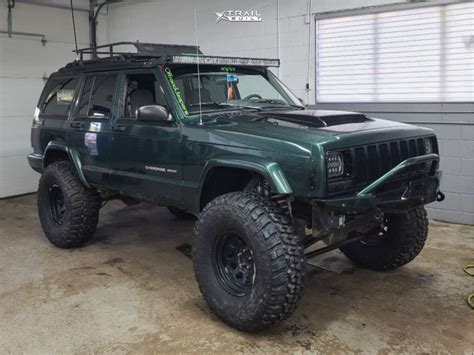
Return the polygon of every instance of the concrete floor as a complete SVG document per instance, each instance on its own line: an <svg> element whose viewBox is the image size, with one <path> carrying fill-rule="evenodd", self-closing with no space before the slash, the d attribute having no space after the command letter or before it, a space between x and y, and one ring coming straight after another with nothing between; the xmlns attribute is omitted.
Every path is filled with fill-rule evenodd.
<svg viewBox="0 0 474 355"><path fill-rule="evenodd" d="M474 227L432 222L427 246L414 262L393 272L381 273L358 269L353 272L340 274L324 271L313 272L307 281L305 297L294 315L278 327L256 335L240 333L224 325L210 313L197 288L190 260L175 248L190 241L193 223L178 221L163 208L142 205L126 207L119 202L109 203L102 211L98 230L92 244L78 250L62 250L54 248L44 237L37 218L35 194L0 201L0 352L50 353L55 352L191 352L204 353L241 352L402 353L474 353L474 311L467 306L465 296L474 290L474 280L462 272L463 265L474 261Z"/></svg>

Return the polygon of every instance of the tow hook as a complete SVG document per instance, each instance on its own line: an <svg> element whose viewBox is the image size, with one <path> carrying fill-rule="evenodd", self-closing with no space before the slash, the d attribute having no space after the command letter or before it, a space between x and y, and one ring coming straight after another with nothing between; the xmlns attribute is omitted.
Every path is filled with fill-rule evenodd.
<svg viewBox="0 0 474 355"><path fill-rule="evenodd" d="M438 191L436 197L436 201L440 202L444 200L445 198L445 194L440 191Z"/></svg>

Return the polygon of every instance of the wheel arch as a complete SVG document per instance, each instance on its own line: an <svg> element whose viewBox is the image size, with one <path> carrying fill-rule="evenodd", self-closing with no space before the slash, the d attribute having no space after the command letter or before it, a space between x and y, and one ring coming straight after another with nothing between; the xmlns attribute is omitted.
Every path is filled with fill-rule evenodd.
<svg viewBox="0 0 474 355"><path fill-rule="evenodd" d="M242 190L253 177L258 176L266 180L271 188L271 190L277 194L291 195L293 191L278 163L253 157L236 159L234 158L228 158L214 159L207 162L202 176L199 193L199 209L202 210L206 204L216 197L226 193ZM214 183L221 179L226 183L216 188ZM232 179L228 178L231 174Z"/></svg>
<svg viewBox="0 0 474 355"><path fill-rule="evenodd" d="M74 170L78 177L81 182L85 187L90 188L90 186L86 180L84 175L82 171L82 164L78 152L74 149L70 147L63 142L57 141L50 141L46 147L43 154L43 171L47 166L56 161L61 160L68 160L72 163Z"/></svg>

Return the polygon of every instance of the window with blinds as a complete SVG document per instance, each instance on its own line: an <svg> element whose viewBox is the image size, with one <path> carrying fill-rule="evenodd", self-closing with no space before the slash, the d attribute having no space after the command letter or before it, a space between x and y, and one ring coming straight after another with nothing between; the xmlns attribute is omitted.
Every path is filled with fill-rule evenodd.
<svg viewBox="0 0 474 355"><path fill-rule="evenodd" d="M457 102L474 101L474 2L468 2L449 5L419 8L389 12L317 20L316 33L316 88L317 102Z"/></svg>

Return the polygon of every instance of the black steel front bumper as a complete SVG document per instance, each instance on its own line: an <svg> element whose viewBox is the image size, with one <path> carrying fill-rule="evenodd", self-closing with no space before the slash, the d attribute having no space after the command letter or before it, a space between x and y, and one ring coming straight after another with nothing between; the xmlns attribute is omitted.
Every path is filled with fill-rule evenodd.
<svg viewBox="0 0 474 355"><path fill-rule="evenodd" d="M445 196L439 190L440 183L442 172L438 170L439 156L436 154L428 154L426 155L410 158L403 161L360 191L354 195L346 196L330 199L317 199L313 200L313 206L320 208L326 208L347 213L356 212L378 208L382 208L405 209L443 200ZM407 179L406 182L395 188L377 192L394 177L407 171L421 164L426 164L427 168L427 172L424 176L413 179Z"/></svg>
<svg viewBox="0 0 474 355"><path fill-rule="evenodd" d="M321 238L337 231L356 231L364 233L380 224L383 213L396 213L435 201L442 201L445 197L439 190L441 175L441 171L438 171L439 157L436 153L410 158L402 162L354 195L345 196L329 199L312 199L312 221L313 237ZM424 169L424 175L409 175L410 170L417 170L422 165ZM408 177L393 186L393 180L397 180L400 175L406 175L408 172ZM353 215L350 221L345 220L347 215Z"/></svg>

